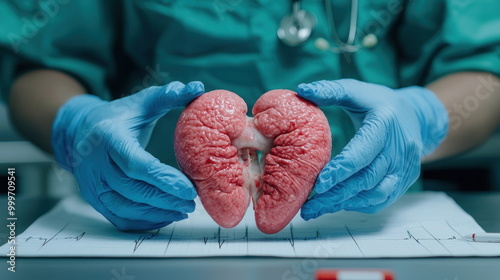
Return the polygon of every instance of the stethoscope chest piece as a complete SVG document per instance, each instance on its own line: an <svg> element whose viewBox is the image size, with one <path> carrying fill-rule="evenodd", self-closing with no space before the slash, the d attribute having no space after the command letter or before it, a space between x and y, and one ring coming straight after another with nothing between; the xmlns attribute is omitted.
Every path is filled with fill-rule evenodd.
<svg viewBox="0 0 500 280"><path fill-rule="evenodd" d="M277 34L280 40L285 44L292 47L297 46L303 43L308 40L316 23L315 17L310 13L304 10L301 10L299 0L295 0L293 3L293 13L283 18L280 23L280 27L278 29Z"/></svg>

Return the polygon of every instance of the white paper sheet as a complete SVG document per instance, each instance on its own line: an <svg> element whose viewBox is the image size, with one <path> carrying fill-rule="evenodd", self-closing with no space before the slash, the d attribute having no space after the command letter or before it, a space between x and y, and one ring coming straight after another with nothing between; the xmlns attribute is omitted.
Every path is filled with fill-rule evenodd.
<svg viewBox="0 0 500 280"><path fill-rule="evenodd" d="M500 256L500 244L469 242L459 239L466 234L484 232L482 228L450 198L443 193L425 192L407 194L395 204L379 214L366 214L351 212L342 212L326 215L314 220L306 222L298 216L281 232L271 235L263 234L256 228L252 210L247 213L243 221L236 228L226 229L218 227L198 203L197 209L188 219L154 231L131 233L120 232L104 218L78 197L69 197L60 202L56 207L33 223L26 231L17 237L17 256L142 257L247 256L307 257L316 258L360 258L401 257L462 256ZM7 254L7 244L0 248L0 254Z"/></svg>

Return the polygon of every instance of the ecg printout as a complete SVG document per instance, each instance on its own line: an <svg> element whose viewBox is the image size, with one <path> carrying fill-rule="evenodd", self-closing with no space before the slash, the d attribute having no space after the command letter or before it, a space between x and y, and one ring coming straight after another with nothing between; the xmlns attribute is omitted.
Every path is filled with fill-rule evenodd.
<svg viewBox="0 0 500 280"><path fill-rule="evenodd" d="M484 232L481 227L450 198L442 192L408 193L383 212L376 214L365 214L345 211L326 215L311 221L304 221L298 216L283 230L277 234L269 235L260 232L256 227L251 206L244 219L239 225L231 229L220 228L208 215L198 201L196 210L188 219L157 230L142 232L122 232L118 230L90 206L76 196L69 197L63 200L50 211L38 219L23 233L17 237L17 256L33 256L45 257L49 256L108 257L171 257L258 256L333 258L423 257L440 256L500 256L500 244L461 241L461 236L476 232ZM0 254L6 254L8 249L6 244L0 248Z"/></svg>

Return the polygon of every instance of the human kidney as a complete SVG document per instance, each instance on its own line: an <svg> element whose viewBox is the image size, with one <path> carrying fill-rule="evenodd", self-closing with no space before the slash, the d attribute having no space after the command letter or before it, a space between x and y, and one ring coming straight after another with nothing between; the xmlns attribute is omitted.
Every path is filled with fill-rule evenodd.
<svg viewBox="0 0 500 280"><path fill-rule="evenodd" d="M252 199L257 226L262 232L270 234L282 230L292 219L306 200L311 191L318 174L330 158L331 148L331 134L327 119L321 110L313 104L299 97L295 92L287 90L275 90L267 92L258 99L252 110L253 118L247 116L247 106L243 99L234 93L223 90L215 90L202 95L188 105L179 118L175 132L175 154L181 170L194 182L203 205L209 214L220 226L228 228L236 226L242 219Z"/></svg>

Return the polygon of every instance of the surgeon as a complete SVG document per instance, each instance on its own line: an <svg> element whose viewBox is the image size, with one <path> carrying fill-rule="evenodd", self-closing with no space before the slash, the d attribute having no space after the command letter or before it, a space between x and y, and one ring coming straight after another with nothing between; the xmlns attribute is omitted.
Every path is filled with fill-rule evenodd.
<svg viewBox="0 0 500 280"><path fill-rule="evenodd" d="M453 0L424 1L290 0L195 0L99 1L34 0L0 2L0 68L2 92L8 102L13 123L24 136L40 147L53 153L57 162L76 177L83 198L121 230L142 230L158 228L186 218L194 209L196 192L190 181L177 169L173 152L173 131L181 109L207 90L226 89L241 95L250 107L265 91L281 88L290 89L322 108L329 120L334 145L332 158L319 175L314 189L315 195L302 206L301 215L305 220L342 210L370 213L381 211L402 196L418 180L421 162L444 158L466 151L486 139L499 124L500 116L500 2L496 0L473 1Z"/></svg>

